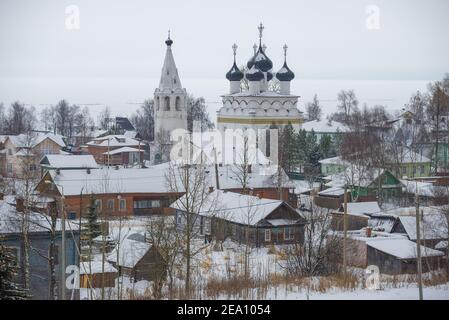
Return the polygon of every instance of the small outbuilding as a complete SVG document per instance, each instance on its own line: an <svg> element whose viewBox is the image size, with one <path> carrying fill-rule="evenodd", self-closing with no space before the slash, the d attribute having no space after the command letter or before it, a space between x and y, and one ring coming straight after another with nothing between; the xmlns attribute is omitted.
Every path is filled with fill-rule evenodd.
<svg viewBox="0 0 449 320"><path fill-rule="evenodd" d="M140 237L136 237L135 234L132 234L121 241L119 245L108 255L108 261L119 271L119 275L126 274L136 281L142 280L153 281L165 276L165 263L163 258L159 252L148 242L144 241L140 241Z"/></svg>
<svg viewBox="0 0 449 320"><path fill-rule="evenodd" d="M394 275L395 274L413 274L417 272L417 245L415 242L405 239L386 239L384 240L376 240L367 242L367 253L368 265L375 265L379 267L381 273ZM444 267L444 253L427 247L421 246L421 252L423 272L427 272Z"/></svg>
<svg viewBox="0 0 449 320"><path fill-rule="evenodd" d="M80 263L80 288L96 288L111 287L115 287L115 281L118 276L118 271L109 262L105 261L103 265L102 261L89 261Z"/></svg>

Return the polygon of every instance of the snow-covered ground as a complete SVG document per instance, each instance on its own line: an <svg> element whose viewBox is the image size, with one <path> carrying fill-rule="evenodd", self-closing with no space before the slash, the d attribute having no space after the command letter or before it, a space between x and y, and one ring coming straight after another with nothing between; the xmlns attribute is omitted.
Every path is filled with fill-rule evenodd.
<svg viewBox="0 0 449 320"><path fill-rule="evenodd" d="M316 277L297 283L292 283L282 280L285 273L283 266L283 259L282 247L260 248L249 249L250 278L256 283L260 283L260 287L252 286L243 293L244 289L229 288L229 283L238 279L244 274L244 268L245 246L230 241L226 241L220 245L215 243L205 244L203 239L199 239L194 242L194 248L201 248L200 253L192 259L192 282L195 287L195 298L208 299L297 299L301 300L336 299L383 299L394 300L399 299L418 299L418 290L413 275L403 275L398 277L386 276L381 276L379 290L365 288L365 270L357 269L352 270L352 274L357 275L357 282L352 289L345 289L335 286L324 277ZM126 237L131 234L147 232L148 217L121 221L121 230L118 221L110 222L111 237L115 239ZM151 297L152 283L147 281L134 282L126 275L121 279L122 295L123 299ZM424 299L440 299L449 300L449 283L424 287ZM173 285L182 291L184 284L180 276L185 270L184 264L176 272L177 276ZM117 287L105 289L105 299L117 299ZM81 299L89 299L89 289L81 289ZM101 289L93 289L93 299L101 299ZM217 285L212 289L207 285L214 281ZM93 260L100 261L102 255L96 255ZM426 274L425 279L429 278L431 274Z"/></svg>

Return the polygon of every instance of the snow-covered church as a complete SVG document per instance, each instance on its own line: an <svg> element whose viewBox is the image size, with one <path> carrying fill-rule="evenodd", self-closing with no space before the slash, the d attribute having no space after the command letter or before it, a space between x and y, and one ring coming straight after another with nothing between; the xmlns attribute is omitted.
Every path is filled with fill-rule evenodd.
<svg viewBox="0 0 449 320"><path fill-rule="evenodd" d="M290 123L297 132L303 120L300 112L297 107L298 100L298 96L291 94L290 89L290 83L294 79L295 75L289 68L287 64L287 46L284 44L284 61L282 67L273 75L273 63L266 53L266 47L262 42L262 36L264 27L261 23L258 28L259 30L259 45L254 45L254 53L246 65L247 71L244 72L238 68L236 60L236 53L237 45L233 44L234 58L234 62L226 77L229 82L229 93L222 96L223 105L217 113L217 122L218 128L223 134L226 129L244 129L251 128L255 130L259 129L280 128ZM271 84L275 77L279 82L279 87L275 89ZM242 86L242 80L246 80L248 87Z"/></svg>

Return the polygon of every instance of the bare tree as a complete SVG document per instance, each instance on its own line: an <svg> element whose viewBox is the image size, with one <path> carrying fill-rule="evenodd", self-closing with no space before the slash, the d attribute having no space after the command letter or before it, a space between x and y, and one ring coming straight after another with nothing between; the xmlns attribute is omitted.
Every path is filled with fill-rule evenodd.
<svg viewBox="0 0 449 320"><path fill-rule="evenodd" d="M337 106L338 110L339 110L344 113L346 120L348 120L351 113L357 109L358 105L358 101L353 90L343 90L338 93L337 99L338 103Z"/></svg>
<svg viewBox="0 0 449 320"><path fill-rule="evenodd" d="M326 275L333 274L338 272L338 255L341 251L341 238L331 232L331 225L332 215L329 213L329 209L325 209L317 206L311 200L309 212L304 213L308 223L305 228L305 232L304 245L296 244L288 246L285 250L287 258L285 267L288 273L293 275L312 276Z"/></svg>
<svg viewBox="0 0 449 320"><path fill-rule="evenodd" d="M315 94L313 98L313 101L306 104L306 112L308 121L316 120L320 120L322 115L322 109L319 103L317 96L317 94Z"/></svg>
<svg viewBox="0 0 449 320"><path fill-rule="evenodd" d="M23 104L19 102L15 102L10 105L6 119L6 130L8 134L16 135L18 134L25 133L33 129L36 121L35 112L34 107L27 107Z"/></svg>
<svg viewBox="0 0 449 320"><path fill-rule="evenodd" d="M98 116L98 123L100 128L104 130L110 130L111 114L110 108L106 106L100 113Z"/></svg>
<svg viewBox="0 0 449 320"><path fill-rule="evenodd" d="M157 274L153 287L153 298L158 299L162 299L162 288L165 282L167 282L168 288L169 299L173 299L173 284L175 273L177 269L178 258L183 239L179 238L180 234L177 230L172 217L158 216L160 217L154 217L148 222L147 227L149 241L153 247L162 256L165 268ZM167 278L165 275L166 272Z"/></svg>
<svg viewBox="0 0 449 320"><path fill-rule="evenodd" d="M200 231L197 225L197 215L194 213L213 210L213 206L217 202L211 201L207 181L207 173L204 165L192 165L187 161L175 164L170 161L168 171L166 174L166 180L167 188L171 193L178 194L184 193L184 196L177 200L176 204L178 208L177 213L182 221L178 228L182 242L181 252L186 264L185 269L185 293L186 297L190 297L191 291L192 261L204 248L200 246L195 246L194 241L200 236Z"/></svg>
<svg viewBox="0 0 449 320"><path fill-rule="evenodd" d="M132 115L130 120L136 129L139 134L141 135L142 139L149 141L154 141L154 101L151 99L149 99L144 101L144 102L136 112Z"/></svg>

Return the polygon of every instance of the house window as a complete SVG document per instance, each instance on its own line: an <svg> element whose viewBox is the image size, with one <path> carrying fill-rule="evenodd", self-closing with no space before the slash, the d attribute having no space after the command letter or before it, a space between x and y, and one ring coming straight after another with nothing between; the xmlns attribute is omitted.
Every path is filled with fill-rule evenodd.
<svg viewBox="0 0 449 320"><path fill-rule="evenodd" d="M420 174L424 174L425 170L424 165L421 165L420 168Z"/></svg>
<svg viewBox="0 0 449 320"><path fill-rule="evenodd" d="M10 155L11 157L12 153L12 149L8 149L8 155Z"/></svg>
<svg viewBox="0 0 449 320"><path fill-rule="evenodd" d="M67 216L69 220L73 220L76 219L76 212L71 211L73 212L68 212L68 215Z"/></svg>
<svg viewBox="0 0 449 320"><path fill-rule="evenodd" d="M107 202L107 209L110 211L114 211L114 199L108 199Z"/></svg>
<svg viewBox="0 0 449 320"><path fill-rule="evenodd" d="M402 168L402 174L406 174L407 172L407 168L408 167L404 166Z"/></svg>
<svg viewBox="0 0 449 320"><path fill-rule="evenodd" d="M95 202L95 206L98 212L101 212L102 208L102 200L100 199L96 199Z"/></svg>
<svg viewBox="0 0 449 320"><path fill-rule="evenodd" d="M7 164L7 169L8 173L12 173L12 164L10 163Z"/></svg>
<svg viewBox="0 0 449 320"><path fill-rule="evenodd" d="M181 225L182 223L182 215L179 213L178 212L176 219L177 225Z"/></svg>
<svg viewBox="0 0 449 320"><path fill-rule="evenodd" d="M292 227L288 227L284 228L284 240L294 240L294 228Z"/></svg>
<svg viewBox="0 0 449 320"><path fill-rule="evenodd" d="M137 200L139 201L134 201L134 208L138 209L155 208L161 207L161 205L160 200Z"/></svg>
<svg viewBox="0 0 449 320"><path fill-rule="evenodd" d="M32 171L36 171L37 170L37 166L35 164L31 164L30 166L29 164L29 170Z"/></svg>
<svg viewBox="0 0 449 320"><path fill-rule="evenodd" d="M265 229L264 236L265 242L270 242L271 240L271 230L269 229Z"/></svg>
<svg viewBox="0 0 449 320"><path fill-rule="evenodd" d="M125 211L126 209L126 199L120 199L119 202L119 210L121 211Z"/></svg>
<svg viewBox="0 0 449 320"><path fill-rule="evenodd" d="M206 217L204 223L204 234L209 235L211 234L211 219L210 219Z"/></svg>

